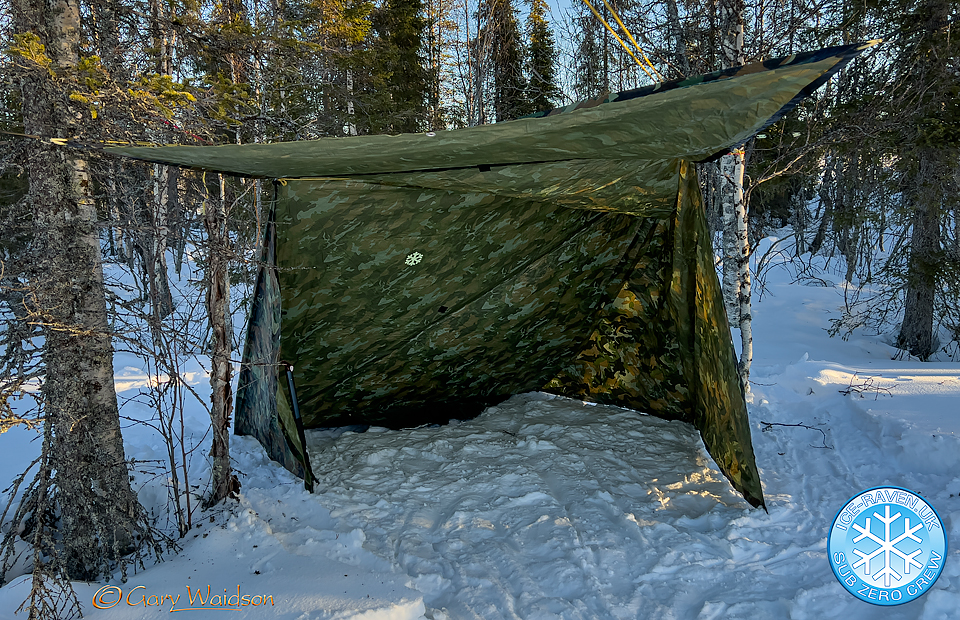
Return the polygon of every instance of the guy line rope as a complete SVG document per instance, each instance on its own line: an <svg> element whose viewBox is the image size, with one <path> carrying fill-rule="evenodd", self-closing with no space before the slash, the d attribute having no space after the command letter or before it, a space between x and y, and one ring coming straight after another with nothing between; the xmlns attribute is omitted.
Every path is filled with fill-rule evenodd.
<svg viewBox="0 0 960 620"><path fill-rule="evenodd" d="M644 64L601 15L589 0L582 0L595 16L613 36L640 67L653 81L663 81L664 78L651 62L628 29L623 23L615 9L609 4L608 0L602 0L603 4L611 13L619 26L626 35L637 51L646 63L646 67ZM646 69L648 65L650 70Z"/></svg>

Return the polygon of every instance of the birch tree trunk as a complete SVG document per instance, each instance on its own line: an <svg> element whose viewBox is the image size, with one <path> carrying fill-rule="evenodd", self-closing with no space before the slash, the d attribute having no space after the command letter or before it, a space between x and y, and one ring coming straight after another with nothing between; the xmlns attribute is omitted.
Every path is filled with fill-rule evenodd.
<svg viewBox="0 0 960 620"><path fill-rule="evenodd" d="M738 278L737 252L737 194L742 192L742 185L737 186L737 177L738 159L735 154L723 155L719 162L720 174L719 190L721 201L723 261L722 266L723 298L731 325L737 325L739 321L739 304L740 282Z"/></svg>
<svg viewBox="0 0 960 620"><path fill-rule="evenodd" d="M106 306L96 210L91 195L87 163L58 147L39 143L29 159L29 203L34 215L35 244L31 263L31 283L35 297L34 315L45 335L43 405L52 435L50 460L65 568L71 579L89 581L111 573L118 557L129 552L134 541L142 534L142 509L130 486L124 454L113 375L113 353ZM66 75L78 62L80 22L79 6L76 0L19 0L15 4L16 31L37 33L51 61L52 74ZM69 109L67 84L39 66L23 75L21 85L24 130L29 134L71 136L77 119Z"/></svg>
<svg viewBox="0 0 960 620"><path fill-rule="evenodd" d="M724 248L723 271L723 293L731 323L738 325L741 337L741 354L738 366L744 389L749 392L749 373L753 354L751 304L751 278L749 264L748 214L744 191L745 155L743 149L738 149L720 159L725 189L722 194L723 214L723 244ZM727 68L744 64L744 0L721 0L718 7L721 27L720 39L723 67Z"/></svg>
<svg viewBox="0 0 960 620"><path fill-rule="evenodd" d="M208 241L207 264L208 284L206 296L206 305L212 333L212 344L210 380L212 391L210 412L213 434L211 457L213 461L211 491L206 501L207 506L214 505L228 496L236 483L232 475L229 451L229 427L232 410L231 364L232 328L229 312L229 296L230 284L228 268L229 237L228 233L225 184L223 177L219 174L220 190L219 200L206 200L204 218Z"/></svg>
<svg viewBox="0 0 960 620"><path fill-rule="evenodd" d="M143 237L140 243L153 322L157 323L153 329L159 329L159 322L173 312L173 304L167 271L166 251L168 246L168 207L169 197L168 166L153 165L153 199L145 198L149 210L142 219L142 225L147 229L140 233Z"/></svg>
<svg viewBox="0 0 960 620"><path fill-rule="evenodd" d="M208 507L218 503L240 487L232 471L229 449L229 428L232 411L231 362L233 327L230 305L230 283L229 274L230 240L227 214L232 201L223 175L218 175L219 193L217 200L207 199L204 204L204 221L208 242L206 273L207 279L206 304L212 336L210 381L211 385L211 407L210 412L213 438L211 451L212 465L211 491L204 504ZM235 43L227 47L222 57L225 68L229 68L231 80L238 85L248 81L248 50L243 45ZM250 23L244 3L239 0L228 0L220 5L221 18L233 28L239 26L248 27ZM234 128L233 142L240 144L243 138L242 124Z"/></svg>
<svg viewBox="0 0 960 620"><path fill-rule="evenodd" d="M751 293L751 275L749 263L750 251L748 231L748 212L744 192L745 154L742 148L731 154L734 159L734 173L733 177L735 229L735 263L737 267L737 277L738 285L737 298L738 312L737 316L741 338L741 353L738 368L745 391L749 393L749 376L753 353Z"/></svg>
<svg viewBox="0 0 960 620"><path fill-rule="evenodd" d="M147 283L146 290L149 296L152 318L155 323L154 330L159 330L159 322L173 312L173 302L168 279L166 253L168 248L170 203L177 199L170 194L177 189L176 183L171 184L170 167L162 165L152 165L153 195L141 220L146 229L140 244ZM151 16L150 27L151 47L155 54L154 62L155 70L162 75L170 75L172 71L172 56L176 35L170 26L169 6L159 0L150 0L149 4ZM161 140L167 136L160 135Z"/></svg>

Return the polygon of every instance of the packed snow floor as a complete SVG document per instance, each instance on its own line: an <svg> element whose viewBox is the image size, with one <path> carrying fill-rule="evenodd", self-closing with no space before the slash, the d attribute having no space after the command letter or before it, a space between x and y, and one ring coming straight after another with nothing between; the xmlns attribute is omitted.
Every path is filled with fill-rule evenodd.
<svg viewBox="0 0 960 620"><path fill-rule="evenodd" d="M769 273L766 293L754 307L756 352L749 407L754 441L769 512L752 508L735 493L704 450L693 427L613 407L595 406L538 393L516 396L472 420L402 431L346 429L307 432L318 491L308 495L299 480L268 459L252 438L233 438L232 450L242 485L241 499L196 516L197 527L182 541L182 551L120 583L75 584L87 618L104 620L154 618L159 611L202 606L187 599L199 585L204 595L261 595L261 605L244 607L230 617L302 619L664 619L767 618L864 620L878 618L930 620L960 618L960 363L899 361L883 337L855 333L847 342L824 332L843 299L840 287L792 284L793 272L785 268ZM827 534L835 514L851 496L879 484L901 486L919 493L936 508L946 527L949 549L942 575L927 595L892 609L872 606L849 595L835 579L826 556ZM22 429L0 436L0 475L12 478L37 449ZM161 459L164 445L144 427L131 425L125 435L128 458ZM0 619L26 618L12 613L27 594L26 574L0 589ZM141 501L160 515L167 495L161 480L139 474ZM144 389L127 359L118 361L121 397ZM205 454L204 415L199 406L187 417ZM93 606L95 593L108 584L101 608L122 592L122 601L108 610ZM196 480L205 481L209 466L199 451L192 466ZM221 617L211 609L191 617ZM203 372L197 373L196 388L204 388ZM135 416L136 401L125 412Z"/></svg>

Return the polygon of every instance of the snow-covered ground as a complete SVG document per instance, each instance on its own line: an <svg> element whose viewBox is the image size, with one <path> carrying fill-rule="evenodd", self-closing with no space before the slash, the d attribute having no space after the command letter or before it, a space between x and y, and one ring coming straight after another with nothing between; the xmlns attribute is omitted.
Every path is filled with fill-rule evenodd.
<svg viewBox="0 0 960 620"><path fill-rule="evenodd" d="M317 494L307 494L298 480L267 458L254 439L233 437L232 450L243 488L240 499L198 515L179 552L121 582L75 585L86 617L101 620L155 618L161 607L128 603L161 602L163 611L199 607L198 588L210 608L209 596L249 596L250 604L233 613L233 618L329 619L643 619L786 618L796 619L960 618L960 363L897 361L883 338L855 333L846 342L825 332L843 299L840 288L791 283L793 272L788 266L770 271L765 295L754 307L755 356L749 409L769 513L748 507L709 460L693 427L624 410L535 394L519 395L467 422L401 431L310 431L308 438L318 479ZM837 583L826 558L827 534L834 516L851 495L878 485L902 486L920 493L936 508L945 524L950 547L941 578L925 596L896 608L879 608L857 600ZM131 423L125 431L127 455L146 463L137 478L143 503L158 513L164 509L167 491L148 463L165 455L162 440L148 427ZM38 451L33 432L16 430L0 436L0 480L10 480ZM205 412L196 404L185 413L189 440L202 446L193 456L191 478L201 485L207 477ZM132 356L117 356L118 392L127 400L151 384ZM0 620L9 620L29 589L24 575L0 590ZM202 363L190 362L184 369L200 394L207 393ZM133 399L123 414L134 417L146 406ZM123 594L118 605L102 610L92 604L99 589L101 608ZM211 609L191 617L220 617Z"/></svg>

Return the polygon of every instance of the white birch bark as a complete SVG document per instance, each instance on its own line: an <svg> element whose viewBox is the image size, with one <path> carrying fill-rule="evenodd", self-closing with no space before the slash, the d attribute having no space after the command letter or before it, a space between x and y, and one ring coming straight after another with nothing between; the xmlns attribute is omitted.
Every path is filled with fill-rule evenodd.
<svg viewBox="0 0 960 620"><path fill-rule="evenodd" d="M736 249L735 260L737 268L737 278L738 288L737 292L738 312L737 318L741 337L741 353L738 368L745 390L749 393L749 375L753 354L751 294L751 275L749 263L750 251L748 232L748 215L743 188L745 169L745 157L742 149L731 154L735 162L733 175Z"/></svg>
<svg viewBox="0 0 960 620"><path fill-rule="evenodd" d="M739 305L740 283L738 278L737 255L737 222L736 171L738 167L735 157L731 154L723 156L720 161L720 188L722 211L722 242L723 250L722 275L722 292L729 320L732 326L739 322ZM742 184L740 188L742 195Z"/></svg>
<svg viewBox="0 0 960 620"><path fill-rule="evenodd" d="M170 185L168 179L168 166L154 165L153 169L154 189L154 198L151 204L151 220L152 228L146 242L144 261L147 265L147 274L150 279L148 288L151 305L155 319L160 320L170 315L173 311L173 306L167 271L166 250L168 246L168 221Z"/></svg>
<svg viewBox="0 0 960 620"><path fill-rule="evenodd" d="M354 102L353 98L354 90L353 72L348 70L346 73L347 89L348 93L347 108L347 113L349 118L353 118L355 114ZM350 120L344 127L344 133L349 136L354 136L358 135L356 124Z"/></svg>
<svg viewBox="0 0 960 620"><path fill-rule="evenodd" d="M751 278L749 265L748 214L744 191L745 154L741 148L721 158L721 170L726 188L723 194L723 243L724 247L723 268L723 292L731 323L739 326L742 348L738 367L744 389L749 392L749 373L752 357L751 294ZM718 7L722 31L720 38L724 68L742 65L745 59L743 54L744 36L744 0L721 0Z"/></svg>

